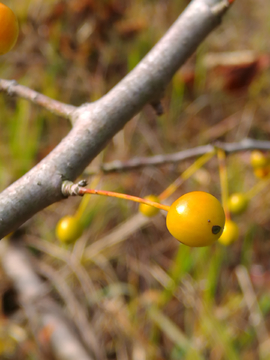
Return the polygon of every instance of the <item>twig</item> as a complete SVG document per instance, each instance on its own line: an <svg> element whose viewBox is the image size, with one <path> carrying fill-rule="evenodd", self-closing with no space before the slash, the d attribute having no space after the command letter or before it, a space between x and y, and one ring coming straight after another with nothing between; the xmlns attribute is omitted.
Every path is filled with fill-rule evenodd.
<svg viewBox="0 0 270 360"><path fill-rule="evenodd" d="M214 145L219 148L223 149L227 154L232 153L249 150L259 149L260 150L270 150L270 142L268 141L263 141L247 138L239 142L233 143L224 143L217 141Z"/></svg>
<svg viewBox="0 0 270 360"><path fill-rule="evenodd" d="M136 157L126 161L113 161L109 163L103 163L100 167L92 168L90 167L86 169L85 174L90 175L97 174L101 172L106 173L117 172L121 172L140 169L144 167L151 166L161 166L166 164L175 163L213 152L214 149L218 147L224 150L227 154L257 149L262 150L270 150L270 141L263 141L251 139L245 139L241 141L236 143L229 143L217 142L213 145L210 144L189 149L170 154L158 155L150 157Z"/></svg>
<svg viewBox="0 0 270 360"><path fill-rule="evenodd" d="M151 166L161 166L167 164L180 162L180 161L196 157L204 154L213 152L214 148L212 145L204 145L206 146L201 146L191 149L185 150L178 152L170 154L163 154L157 155L150 157L136 157L126 161L113 161L109 163L102 164L99 168L87 168L84 173L88 175L96 174L101 172L105 173L116 172L120 172L140 169L144 167Z"/></svg>
<svg viewBox="0 0 270 360"><path fill-rule="evenodd" d="M119 83L107 94L94 103L82 105L69 115L75 125L71 131L51 153L30 171L0 194L0 238L10 233L39 211L63 198L61 191L62 180L74 181L100 152L114 135L148 103L156 100L155 95L163 91L181 65L186 61L211 31L219 25L223 16L230 5L231 1L227 0L193 0L163 37L137 66Z"/></svg>
<svg viewBox="0 0 270 360"><path fill-rule="evenodd" d="M7 92L9 95L13 96L15 95L28 100L35 104L43 107L53 113L59 116L72 120L72 116L73 112L77 109L77 107L70 105L54 100L23 85L19 85L16 81L12 80L8 80L0 79L0 92L3 91Z"/></svg>

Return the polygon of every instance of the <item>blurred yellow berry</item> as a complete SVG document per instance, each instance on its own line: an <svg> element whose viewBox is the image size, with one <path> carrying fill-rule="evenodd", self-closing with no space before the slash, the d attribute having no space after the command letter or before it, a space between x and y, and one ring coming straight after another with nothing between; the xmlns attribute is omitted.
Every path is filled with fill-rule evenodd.
<svg viewBox="0 0 270 360"><path fill-rule="evenodd" d="M19 31L19 28L17 19L12 10L4 4L0 3L0 55L2 55L10 51L16 43Z"/></svg>
<svg viewBox="0 0 270 360"><path fill-rule="evenodd" d="M66 216L62 218L61 218L57 224L56 229L56 236L61 242L68 243L72 243L76 241L82 234L83 233L83 229L78 220L78 219L72 216Z"/></svg>
<svg viewBox="0 0 270 360"><path fill-rule="evenodd" d="M140 203L139 207L139 211L144 215L148 217L152 217L158 214L159 213L159 209L152 206L141 203ZM160 203L160 201L158 197L154 195L148 195L150 196L146 196L145 199L155 202Z"/></svg>
<svg viewBox="0 0 270 360"><path fill-rule="evenodd" d="M244 212L247 209L249 201L246 195L242 193L235 193L231 195L228 200L229 211L235 214L240 214Z"/></svg>
<svg viewBox="0 0 270 360"><path fill-rule="evenodd" d="M269 164L269 160L264 154L264 153L258 150L255 150L251 152L250 157L250 161L251 165L255 168L260 168L264 167Z"/></svg>
<svg viewBox="0 0 270 360"><path fill-rule="evenodd" d="M226 220L223 232L221 236L218 240L221 244L226 246L238 240L239 236L239 230L238 226L234 221L230 220Z"/></svg>
<svg viewBox="0 0 270 360"><path fill-rule="evenodd" d="M268 166L264 167L262 167L254 168L253 173L254 171L254 175L258 178L262 179L266 177L270 174L270 167Z"/></svg>
<svg viewBox="0 0 270 360"><path fill-rule="evenodd" d="M224 211L219 201L215 197L208 193L200 191L193 191L182 196L171 205L167 215L166 223L169 231L172 235L182 243L192 247L200 247L210 245L217 240L221 236L225 222L225 216Z"/></svg>

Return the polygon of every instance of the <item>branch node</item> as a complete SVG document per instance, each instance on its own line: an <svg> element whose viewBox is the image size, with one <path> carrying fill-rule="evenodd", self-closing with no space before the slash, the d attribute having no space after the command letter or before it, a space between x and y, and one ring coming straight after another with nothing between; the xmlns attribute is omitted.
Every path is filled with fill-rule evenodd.
<svg viewBox="0 0 270 360"><path fill-rule="evenodd" d="M164 114L164 111L163 106L160 100L156 100L158 101L153 101L152 100L151 105L155 111L157 116L160 116Z"/></svg>
<svg viewBox="0 0 270 360"><path fill-rule="evenodd" d="M80 196L84 195L80 192L81 188L86 186L87 185L87 181L86 180L82 180L80 181L76 184L71 181L66 180L64 181L63 181L61 189L62 193L65 197L72 196Z"/></svg>
<svg viewBox="0 0 270 360"><path fill-rule="evenodd" d="M217 4L211 7L211 11L213 15L221 15L229 8L233 1L231 0L222 0Z"/></svg>
<svg viewBox="0 0 270 360"><path fill-rule="evenodd" d="M79 187L83 187L87 186L88 183L86 179L83 179L79 181L78 184Z"/></svg>
<svg viewBox="0 0 270 360"><path fill-rule="evenodd" d="M14 95L14 91L13 87L17 85L18 84L16 80L11 80L9 85L7 89L7 92L9 96L13 96Z"/></svg>

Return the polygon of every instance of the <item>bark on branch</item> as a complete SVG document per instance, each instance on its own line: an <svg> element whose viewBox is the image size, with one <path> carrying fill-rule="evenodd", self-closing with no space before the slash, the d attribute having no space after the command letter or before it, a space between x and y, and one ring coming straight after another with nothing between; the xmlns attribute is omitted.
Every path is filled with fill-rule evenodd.
<svg viewBox="0 0 270 360"><path fill-rule="evenodd" d="M55 114L63 117L69 119L72 113L76 108L75 106L69 105L52 99L25 86L19 84L14 80L10 80L0 79L0 91L4 91L11 96L15 95L30 101L35 104L39 105Z"/></svg>
<svg viewBox="0 0 270 360"><path fill-rule="evenodd" d="M193 0L168 31L139 64L118 84L108 93L96 102L82 105L69 115L75 126L71 131L51 153L30 171L0 194L0 239L17 228L36 213L53 203L62 199L61 186L63 179L74 180L81 174L86 167L106 145L111 138L137 113L142 109L145 104L157 101L174 74L196 49L205 38L220 22L222 17L232 2L228 0Z"/></svg>

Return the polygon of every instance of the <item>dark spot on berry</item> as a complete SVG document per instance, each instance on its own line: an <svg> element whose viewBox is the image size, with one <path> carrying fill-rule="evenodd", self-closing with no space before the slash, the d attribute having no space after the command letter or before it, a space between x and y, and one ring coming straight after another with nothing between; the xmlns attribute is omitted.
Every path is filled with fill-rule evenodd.
<svg viewBox="0 0 270 360"><path fill-rule="evenodd" d="M213 226L212 229L212 233L214 234L218 234L220 232L221 228L222 227L215 225L217 226Z"/></svg>

